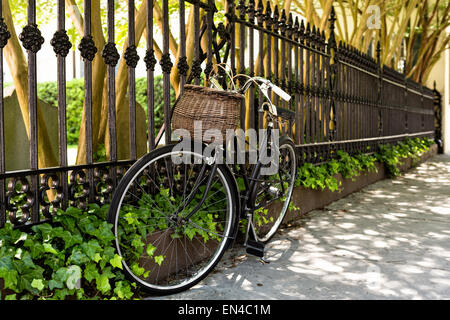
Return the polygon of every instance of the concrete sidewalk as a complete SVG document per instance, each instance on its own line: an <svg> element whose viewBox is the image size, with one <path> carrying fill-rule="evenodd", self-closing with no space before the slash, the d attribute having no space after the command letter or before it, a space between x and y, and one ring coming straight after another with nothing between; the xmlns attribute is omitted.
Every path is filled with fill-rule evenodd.
<svg viewBox="0 0 450 320"><path fill-rule="evenodd" d="M292 225L279 231L267 248L266 255L270 263L264 264L256 257L246 255L244 249L236 248L230 251L213 273L199 284L186 292L164 297L153 297L149 299L188 299L199 300L216 299L220 300L239 299L450 299L450 155L437 155L399 178L380 181L329 205L323 210L312 211Z"/></svg>

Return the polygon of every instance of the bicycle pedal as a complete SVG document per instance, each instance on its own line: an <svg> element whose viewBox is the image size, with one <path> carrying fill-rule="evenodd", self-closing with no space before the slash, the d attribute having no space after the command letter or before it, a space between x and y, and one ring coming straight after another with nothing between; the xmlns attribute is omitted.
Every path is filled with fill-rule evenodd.
<svg viewBox="0 0 450 320"><path fill-rule="evenodd" d="M246 252L249 254L262 258L264 257L264 251L265 245L262 243L258 242L254 240L248 239L246 246Z"/></svg>

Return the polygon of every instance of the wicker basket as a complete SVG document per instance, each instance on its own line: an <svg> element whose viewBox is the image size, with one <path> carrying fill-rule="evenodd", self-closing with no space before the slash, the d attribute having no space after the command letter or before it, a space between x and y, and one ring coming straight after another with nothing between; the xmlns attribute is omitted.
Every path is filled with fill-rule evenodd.
<svg viewBox="0 0 450 320"><path fill-rule="evenodd" d="M193 85L185 85L183 94L177 100L175 104L172 116L172 129L185 129L189 131L192 139L199 140L200 136L203 142L211 142L211 139L204 139L204 132L209 129L215 129L220 131L224 140L226 136L226 130L231 129L235 130L238 125L241 101L245 98L242 94L210 88ZM201 121L201 130L194 128L194 122Z"/></svg>

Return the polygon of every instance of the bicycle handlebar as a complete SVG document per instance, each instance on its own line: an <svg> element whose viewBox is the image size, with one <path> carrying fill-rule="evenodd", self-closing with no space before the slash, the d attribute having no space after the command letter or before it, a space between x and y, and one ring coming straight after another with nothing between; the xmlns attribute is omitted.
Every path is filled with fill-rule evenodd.
<svg viewBox="0 0 450 320"><path fill-rule="evenodd" d="M268 101L271 110L270 111L273 115L277 116L277 111L276 106L274 106L269 96L268 90L270 89L277 95L287 102L290 101L291 97L289 94L279 87L274 84L269 80L258 76L254 77L250 77L246 75L239 74L233 77L230 77L234 87L233 78L240 76L244 76L248 78L248 79L241 88L235 91L236 92L243 94L248 90L253 83L256 85ZM221 85L212 77L210 80L212 85L219 89L223 89Z"/></svg>
<svg viewBox="0 0 450 320"><path fill-rule="evenodd" d="M259 82L263 85L264 85L273 90L273 92L279 96L284 100L286 101L290 101L291 97L289 94L279 87L274 84L269 80L261 77L253 77L248 80L247 81L239 91L241 93L245 93L253 82ZM258 85L260 88L262 87Z"/></svg>

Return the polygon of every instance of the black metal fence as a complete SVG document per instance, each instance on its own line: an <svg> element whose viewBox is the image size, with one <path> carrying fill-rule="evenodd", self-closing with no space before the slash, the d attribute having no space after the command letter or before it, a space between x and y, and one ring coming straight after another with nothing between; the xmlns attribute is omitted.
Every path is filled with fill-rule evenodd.
<svg viewBox="0 0 450 320"><path fill-rule="evenodd" d="M179 57L175 60L169 51L169 0L162 0L162 54L159 62L163 76L165 142L161 133L155 136L154 75L157 62L154 51L153 0L145 0L147 7L147 53L144 59L147 70L148 128L147 132L148 150L152 150L160 142L168 143L170 139L170 77L172 72L179 72L181 94L185 83L206 84L214 63L227 62L234 72L267 77L294 96L289 103L275 100L280 106L281 129L293 138L303 161L315 162L328 161L339 148L350 153L373 151L378 144L395 142L407 137L434 136L433 91L378 63L380 51L378 47L374 58L342 43L336 43L334 36L335 14L331 12L327 33L283 11L259 1L256 7L254 0L227 1L226 20L216 25L213 20L216 9L214 0L179 0ZM58 59L59 166L55 168L38 168L37 84L36 57L43 40L36 25L36 0L28 0L28 23L20 37L28 56L30 170L6 172L3 95L0 100L0 227L9 221L16 226L30 225L50 219L57 209L72 206L86 207L88 203L107 203L118 181L128 166L136 160L136 102L135 71L138 59L135 36L135 0L128 0L129 46L124 57L129 71L128 87L130 124L129 128L130 160L117 160L115 87L115 67L119 58L115 43L114 0L107 0L107 42L105 48L96 48L92 37L91 0L84 0L84 35L78 47L84 60L85 94L86 159L83 165L68 166L66 111L66 58L71 46L65 31L65 0L54 1L58 14L57 32L51 41ZM92 61L97 54L102 55L107 66L109 151L109 160L98 164L93 160L92 127ZM262 116L256 111L263 101L258 100L258 93L251 88L247 104L242 104L240 122L241 128L257 128L263 125ZM194 47L192 60L188 62L186 48L186 10L194 10ZM3 91L3 49L8 39L8 31L2 19L0 29L0 92Z"/></svg>

